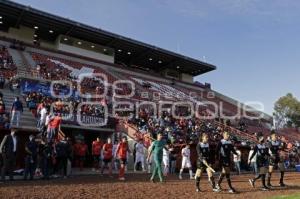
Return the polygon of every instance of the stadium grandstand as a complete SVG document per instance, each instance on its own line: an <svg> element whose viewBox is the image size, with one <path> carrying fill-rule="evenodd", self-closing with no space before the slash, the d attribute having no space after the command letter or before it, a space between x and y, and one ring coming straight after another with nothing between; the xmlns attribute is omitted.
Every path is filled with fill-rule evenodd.
<svg viewBox="0 0 300 199"><path fill-rule="evenodd" d="M214 90L209 83L194 82L194 77L210 72L218 68L214 65L110 32L48 13L10 1L0 1L0 73L2 102L7 109L1 111L0 133L0 139L13 128L17 130L23 146L27 138L30 134L40 135L41 131L37 125L40 113L39 105L43 103L51 114L57 115L62 118L61 128L58 137L68 137L74 142L78 139L82 139L88 146L90 151L92 141L99 137L103 140L111 136L115 140L124 134L129 136L132 147L136 140L142 139L147 148L158 131L163 131L173 144L180 147L186 143L195 143L200 132L210 132L210 140L219 141L222 130L230 131L232 138L241 146L242 150L249 150L251 143L255 142L257 132L269 133L273 123L273 117L248 106ZM17 96L24 106L18 125L12 120L10 108L13 104ZM21 153L18 158L19 166L23 166ZM189 117L192 112L201 117ZM156 112L156 107L162 110L160 115ZM179 118L174 118L171 113L175 113ZM298 137L292 134L291 141ZM92 166L88 160L85 165ZM285 139L289 139L287 134Z"/></svg>

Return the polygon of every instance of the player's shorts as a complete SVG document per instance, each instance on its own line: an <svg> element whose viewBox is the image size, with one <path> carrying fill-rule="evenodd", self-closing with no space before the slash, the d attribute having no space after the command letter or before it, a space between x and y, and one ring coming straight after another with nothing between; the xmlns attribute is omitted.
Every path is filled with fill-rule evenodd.
<svg viewBox="0 0 300 199"><path fill-rule="evenodd" d="M277 166L280 161L280 157L276 155L277 156L271 156L269 161L271 162L269 163L271 167L272 166Z"/></svg>
<svg viewBox="0 0 300 199"><path fill-rule="evenodd" d="M127 159L125 158L120 158L120 164L125 164L123 165L127 164Z"/></svg>
<svg viewBox="0 0 300 199"><path fill-rule="evenodd" d="M182 161L182 167L180 168L191 168L192 167L191 163L192 162L188 159L183 158Z"/></svg>
<svg viewBox="0 0 300 199"><path fill-rule="evenodd" d="M167 167L168 166L169 168L169 161L170 163L169 158L163 158L163 165Z"/></svg>
<svg viewBox="0 0 300 199"><path fill-rule="evenodd" d="M207 168L207 167L202 161L198 159L197 162L197 169L206 170Z"/></svg>
<svg viewBox="0 0 300 199"><path fill-rule="evenodd" d="M269 165L269 163L267 159L265 158L259 158L258 156L257 161L257 166L258 168L263 167L268 167Z"/></svg>
<svg viewBox="0 0 300 199"><path fill-rule="evenodd" d="M104 157L103 161L106 165L107 164L112 162L112 158L107 158L105 159Z"/></svg>
<svg viewBox="0 0 300 199"><path fill-rule="evenodd" d="M100 155L93 155L94 162L99 162L100 160Z"/></svg>
<svg viewBox="0 0 300 199"><path fill-rule="evenodd" d="M266 167L258 167L259 174L266 174L268 172L268 168Z"/></svg>
<svg viewBox="0 0 300 199"><path fill-rule="evenodd" d="M221 158L219 162L220 162L220 166L223 168L226 167L230 167L231 163L229 158Z"/></svg>
<svg viewBox="0 0 300 199"><path fill-rule="evenodd" d="M135 162L144 162L144 158L145 160L144 155L140 155L142 154L138 155L137 154Z"/></svg>

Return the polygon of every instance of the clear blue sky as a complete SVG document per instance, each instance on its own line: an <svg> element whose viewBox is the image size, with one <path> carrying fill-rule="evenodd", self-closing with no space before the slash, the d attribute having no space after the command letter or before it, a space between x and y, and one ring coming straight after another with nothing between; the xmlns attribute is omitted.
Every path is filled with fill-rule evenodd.
<svg viewBox="0 0 300 199"><path fill-rule="evenodd" d="M219 67L216 71L195 78L202 82L210 82L215 90L241 101L261 101L265 106L266 113L272 113L274 102L281 96L291 92L300 98L300 19L300 1L296 0L62 0L42 0L18 0L17 2L55 14L126 36L195 58L209 62Z"/></svg>

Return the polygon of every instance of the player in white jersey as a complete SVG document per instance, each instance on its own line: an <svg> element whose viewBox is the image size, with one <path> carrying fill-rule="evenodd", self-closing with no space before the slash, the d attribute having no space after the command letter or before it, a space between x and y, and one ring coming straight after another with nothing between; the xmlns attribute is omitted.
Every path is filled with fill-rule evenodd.
<svg viewBox="0 0 300 199"><path fill-rule="evenodd" d="M136 171L136 167L139 162L141 162L143 172L144 170L145 172L145 152L143 142L144 141L140 140L139 141L136 145L135 147L136 151L136 155L134 167L134 172Z"/></svg>
<svg viewBox="0 0 300 199"><path fill-rule="evenodd" d="M188 143L185 148L183 148L181 153L182 155L182 165L180 170L179 179L182 179L182 174L184 169L187 168L189 169L190 179L194 179L193 176L192 167L190 159L190 146Z"/></svg>
<svg viewBox="0 0 300 199"><path fill-rule="evenodd" d="M163 172L164 176L167 176L169 172L170 164L170 155L169 146L170 145L166 144L164 149L163 150L163 162L164 168Z"/></svg>

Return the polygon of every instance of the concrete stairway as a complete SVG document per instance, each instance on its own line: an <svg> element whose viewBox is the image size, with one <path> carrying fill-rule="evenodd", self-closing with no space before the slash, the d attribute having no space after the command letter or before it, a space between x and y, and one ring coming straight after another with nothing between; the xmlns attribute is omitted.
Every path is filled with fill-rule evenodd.
<svg viewBox="0 0 300 199"><path fill-rule="evenodd" d="M33 114L30 112L26 105L25 101L18 90L14 92L13 92L9 89L7 85L6 86L4 89L0 89L0 91L3 95L3 99L6 107L6 111L9 112L12 106L14 99L17 95L22 102L23 104L23 113L21 116L19 129L25 130L36 131L36 118L34 118Z"/></svg>
<svg viewBox="0 0 300 199"><path fill-rule="evenodd" d="M23 53L20 51L15 49L9 48L8 49L8 50L10 54L11 55L13 60L17 67L17 73L20 75L24 75L30 73L30 69L28 69L29 64L27 62L24 57Z"/></svg>

